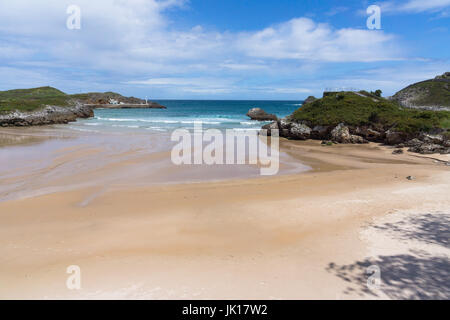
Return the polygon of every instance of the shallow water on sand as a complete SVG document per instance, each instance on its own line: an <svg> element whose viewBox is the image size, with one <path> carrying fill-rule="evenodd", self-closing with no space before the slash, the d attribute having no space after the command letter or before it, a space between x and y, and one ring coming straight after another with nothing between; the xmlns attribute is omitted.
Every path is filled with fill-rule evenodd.
<svg viewBox="0 0 450 320"><path fill-rule="evenodd" d="M178 143L170 140L170 132L157 132L138 129L102 129L95 131L85 131L74 129L79 123L35 128L13 128L0 130L1 141L5 141L0 148L0 201L8 200L88 187L100 188L101 192L116 188L126 188L130 186L176 183L185 183L255 177L260 177L260 168L255 165L244 164L240 165L175 165L171 159L171 148ZM306 171L310 168L287 154L280 152L280 169L277 175ZM248 158L248 149L245 154Z"/></svg>

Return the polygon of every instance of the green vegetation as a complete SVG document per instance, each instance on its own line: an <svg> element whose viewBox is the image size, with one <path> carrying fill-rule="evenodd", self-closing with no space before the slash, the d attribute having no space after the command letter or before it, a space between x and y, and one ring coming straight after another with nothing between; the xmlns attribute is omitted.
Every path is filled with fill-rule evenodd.
<svg viewBox="0 0 450 320"><path fill-rule="evenodd" d="M371 94L375 95L377 97L381 97L382 91L378 89L379 90L374 91L376 92L371 92Z"/></svg>
<svg viewBox="0 0 450 320"><path fill-rule="evenodd" d="M124 97L117 93L112 92L100 93L95 92L70 95L52 87L47 86L43 87L28 89L21 89L5 91L0 91L0 114L10 112L16 110L26 112L34 111L49 105L65 107L71 105L77 100L84 103L95 104L107 104L111 98L129 103L142 103L143 100L131 97Z"/></svg>
<svg viewBox="0 0 450 320"><path fill-rule="evenodd" d="M17 110L26 112L36 110L47 105L68 106L71 97L63 92L51 87L38 87L40 88L26 89L21 89L5 91L0 91L0 112L3 113Z"/></svg>
<svg viewBox="0 0 450 320"><path fill-rule="evenodd" d="M363 91L357 93L351 92L327 93L324 97L302 107L293 113L293 119L299 121L304 121L311 126L319 125L334 126L340 123L344 123L351 126L369 126L382 127L385 129L394 128L399 131L411 133L422 131L429 131L435 128L439 128L450 129L450 112L446 111L427 111L403 108L393 101L388 100Z"/></svg>
<svg viewBox="0 0 450 320"><path fill-rule="evenodd" d="M450 80L443 80L429 80L417 83L409 86L403 89L394 95L394 99L395 99L401 102L408 97L407 102L415 106L445 106L450 107Z"/></svg>

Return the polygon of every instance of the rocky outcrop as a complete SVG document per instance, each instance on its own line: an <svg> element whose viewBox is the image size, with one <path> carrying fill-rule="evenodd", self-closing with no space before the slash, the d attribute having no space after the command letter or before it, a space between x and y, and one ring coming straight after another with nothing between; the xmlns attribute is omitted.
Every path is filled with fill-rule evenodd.
<svg viewBox="0 0 450 320"><path fill-rule="evenodd" d="M389 145L396 145L400 143L404 142L407 140L407 136L405 133L396 131L394 130L387 130L385 133L385 138L384 142Z"/></svg>
<svg viewBox="0 0 450 320"><path fill-rule="evenodd" d="M302 140L306 140L310 138L311 130L311 128L310 128L304 124L300 123L292 123L289 130L289 137L295 139Z"/></svg>
<svg viewBox="0 0 450 320"><path fill-rule="evenodd" d="M363 127L356 127L353 132L356 135L361 136L367 140L372 141L381 142L384 138L384 137L383 133L366 126L361 126Z"/></svg>
<svg viewBox="0 0 450 320"><path fill-rule="evenodd" d="M337 126L331 131L331 139L333 142L340 143L353 143L357 144L368 143L368 141L363 138L363 137L355 135L350 134L349 128L342 123Z"/></svg>
<svg viewBox="0 0 450 320"><path fill-rule="evenodd" d="M435 153L448 154L450 153L450 140L446 139L443 135L434 135L423 133L417 137L401 143L400 143L395 146L399 148L408 147L408 151L417 153L426 154L431 154Z"/></svg>
<svg viewBox="0 0 450 320"><path fill-rule="evenodd" d="M264 125L262 128L261 134L264 135L271 136L272 134L272 130L279 130L279 126L277 121L276 121L269 124Z"/></svg>
<svg viewBox="0 0 450 320"><path fill-rule="evenodd" d="M94 116L93 108L77 102L75 105L67 107L49 106L39 110L31 112L22 112L16 111L4 115L0 115L0 126L4 127L17 126L30 126L39 125L62 124L76 121L77 118L88 118Z"/></svg>
<svg viewBox="0 0 450 320"><path fill-rule="evenodd" d="M304 104L308 104L313 102L317 100L317 98L313 96L309 96L303 103Z"/></svg>
<svg viewBox="0 0 450 320"><path fill-rule="evenodd" d="M327 139L329 135L330 127L328 126L314 126L311 131L311 138L319 140Z"/></svg>
<svg viewBox="0 0 450 320"><path fill-rule="evenodd" d="M275 115L266 113L265 111L260 108L253 108L248 111L247 116L250 117L251 120L264 121L277 121L277 117Z"/></svg>
<svg viewBox="0 0 450 320"><path fill-rule="evenodd" d="M435 153L446 154L450 154L450 148L446 147L445 146L431 143L422 143L422 144L409 148L408 151L423 154L431 154Z"/></svg>
<svg viewBox="0 0 450 320"><path fill-rule="evenodd" d="M345 144L364 144L370 141L383 143L387 145L395 146L399 149L393 151L393 154L400 154L404 152L401 148L409 148L408 151L424 154L440 153L443 154L450 154L450 141L447 135L437 134L422 133L415 136L411 136L404 133L393 130L389 130L383 132L378 128L375 130L369 127L350 127L342 123L333 128L328 126L315 126L311 129L307 124L293 121L290 117L287 117L263 126L267 130L267 134L271 136L271 130L279 130L279 136L295 140L303 140L312 139L326 141L322 144L331 145L334 143Z"/></svg>

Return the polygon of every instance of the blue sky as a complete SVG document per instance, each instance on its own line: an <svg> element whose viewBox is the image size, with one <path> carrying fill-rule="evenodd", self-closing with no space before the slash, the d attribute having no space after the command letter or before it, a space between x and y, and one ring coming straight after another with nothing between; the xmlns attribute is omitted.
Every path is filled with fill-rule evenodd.
<svg viewBox="0 0 450 320"><path fill-rule="evenodd" d="M32 1L17 0L0 2L0 90L50 85L70 93L90 91L116 91L123 94L156 99L166 98L185 99L277 99L300 100L310 95L320 96L326 87L340 87L372 90L382 89L385 95L391 95L408 84L433 77L450 69L450 0L359 1L279 0L115 0L40 0ZM81 30L71 30L66 27L67 7L73 4L81 9ZM369 30L366 23L368 16L366 10L371 4L381 7L381 30Z"/></svg>

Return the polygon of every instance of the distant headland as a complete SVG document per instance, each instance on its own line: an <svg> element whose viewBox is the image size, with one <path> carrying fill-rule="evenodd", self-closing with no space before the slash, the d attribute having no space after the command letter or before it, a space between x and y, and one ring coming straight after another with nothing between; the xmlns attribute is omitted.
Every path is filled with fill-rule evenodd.
<svg viewBox="0 0 450 320"><path fill-rule="evenodd" d="M88 118L94 116L93 109L98 108L148 108L165 109L166 107L154 102L132 97L125 97L117 93L112 92L98 93L97 92L76 94L67 94L55 88L48 86L28 89L20 89L4 91L0 91L0 126L4 127L17 126L27 126L57 124L61 124L75 121L79 118Z"/></svg>

